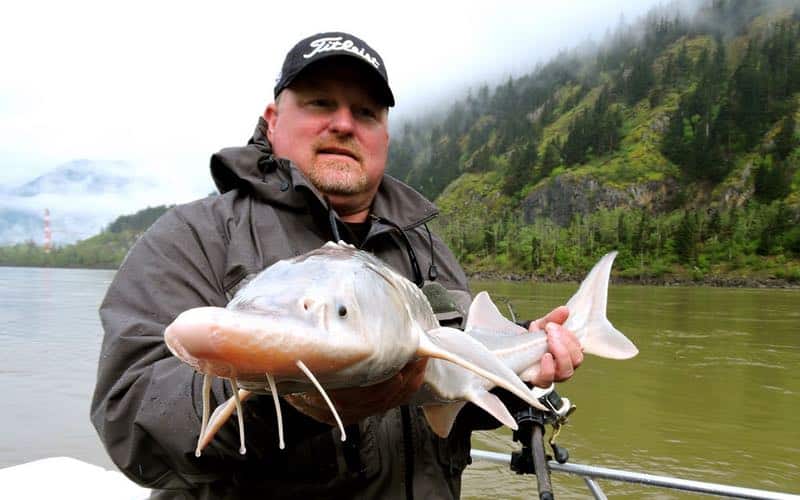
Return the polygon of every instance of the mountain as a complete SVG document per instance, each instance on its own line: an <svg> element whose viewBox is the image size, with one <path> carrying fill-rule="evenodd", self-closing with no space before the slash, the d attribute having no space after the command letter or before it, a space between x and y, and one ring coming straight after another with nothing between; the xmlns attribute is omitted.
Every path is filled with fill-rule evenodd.
<svg viewBox="0 0 800 500"><path fill-rule="evenodd" d="M469 270L527 273L543 276L578 275L602 252L620 250L617 267L636 277L659 279L672 273L688 273L703 281L719 274L764 271L763 275L800 281L800 112L800 1L714 0L687 14L668 6L654 10L638 23L621 27L592 49L566 51L529 74L510 79L493 88L484 85L453 104L443 117L428 117L399 126L390 150L389 171L435 200L442 211L437 228Z"/></svg>
<svg viewBox="0 0 800 500"><path fill-rule="evenodd" d="M100 161L80 159L62 164L22 185L0 191L0 246L27 241L42 243L44 231L44 210L49 209L53 241L57 244L67 244L96 234L117 216L123 213L130 213L144 205L158 201L152 197L157 184L139 174L125 161Z"/></svg>
<svg viewBox="0 0 800 500"><path fill-rule="evenodd" d="M93 161L86 159L79 159L57 166L52 170L24 184L10 193L23 197L33 197L45 194L55 194L67 196L91 196L100 193L107 193L122 194L137 187L133 185L143 181L131 176L131 166L125 161ZM145 185L154 185L144 181Z"/></svg>

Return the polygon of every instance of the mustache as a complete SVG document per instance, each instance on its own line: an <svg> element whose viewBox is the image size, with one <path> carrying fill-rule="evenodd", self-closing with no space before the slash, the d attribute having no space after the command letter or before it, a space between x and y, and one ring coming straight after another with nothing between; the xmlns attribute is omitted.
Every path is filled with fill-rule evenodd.
<svg viewBox="0 0 800 500"><path fill-rule="evenodd" d="M363 157L359 144L354 139L347 138L336 140L326 139L318 141L314 144L314 151L318 153L323 152L342 154L352 157L358 161L361 161Z"/></svg>

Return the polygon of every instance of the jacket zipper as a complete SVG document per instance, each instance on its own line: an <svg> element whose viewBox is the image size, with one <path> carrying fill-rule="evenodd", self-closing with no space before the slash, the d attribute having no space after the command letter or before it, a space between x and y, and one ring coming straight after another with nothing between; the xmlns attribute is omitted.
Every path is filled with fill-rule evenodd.
<svg viewBox="0 0 800 500"><path fill-rule="evenodd" d="M401 414L403 437L405 476L405 484L406 500L413 500L414 496L413 491L414 461L414 453L412 435L412 430L410 412L408 404L401 406Z"/></svg>

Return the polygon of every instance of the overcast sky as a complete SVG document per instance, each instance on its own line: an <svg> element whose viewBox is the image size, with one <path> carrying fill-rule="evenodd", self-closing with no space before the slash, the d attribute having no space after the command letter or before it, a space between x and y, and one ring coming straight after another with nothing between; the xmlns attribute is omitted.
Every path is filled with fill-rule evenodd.
<svg viewBox="0 0 800 500"><path fill-rule="evenodd" d="M455 99L464 88L505 76L525 73L563 48L571 48L588 39L598 40L618 24L621 14L631 22L660 2L652 0L593 0L469 2L404 1L395 3L347 1L172 2L168 1L27 1L7 4L0 25L0 186L14 186L62 163L79 158L128 161L140 173L177 180L174 193L164 193L164 202L178 202L209 193L208 156L222 147L242 144L249 137L258 116L272 97L271 90L286 51L299 39L319 31L344 30L363 38L384 57L398 105L391 113L394 119L410 114L436 99Z"/></svg>

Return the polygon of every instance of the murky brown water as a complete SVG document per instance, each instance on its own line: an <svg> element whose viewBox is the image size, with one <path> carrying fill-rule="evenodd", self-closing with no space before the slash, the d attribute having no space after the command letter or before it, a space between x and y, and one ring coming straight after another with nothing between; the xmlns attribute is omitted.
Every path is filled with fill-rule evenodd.
<svg viewBox="0 0 800 500"><path fill-rule="evenodd" d="M558 389L580 407L558 441L570 450L572 462L800 493L800 291L612 286L609 298L609 318L640 347L641 355L629 361L613 361L590 357L572 380ZM113 273L108 271L13 268L0 268L0 379L5 403L0 419L0 467L63 454L112 468L89 423L88 411L102 333L96 310ZM472 291L489 290L499 303L510 298L519 317L537 317L568 298L577 285L555 285L475 282ZM534 498L536 485L531 477L516 476L504 466L477 462L466 470L464 498ZM612 498L682 498L690 495L604 481L603 488ZM515 449L508 431L476 433L474 446L505 453ZM580 479L561 474L553 475L557 498L585 498L589 495Z"/></svg>
<svg viewBox="0 0 800 500"><path fill-rule="evenodd" d="M800 290L778 290L644 287L611 285L608 318L640 348L640 356L628 361L615 361L589 356L572 380L558 389L579 407L558 440L569 449L572 462L749 487L800 493ZM569 298L578 285L489 282L473 282L473 292L488 290L499 304L510 299L519 317L538 317ZM463 498L535 498L535 479L516 475L505 466L476 461L466 472ZM599 482L611 498L698 498L690 494L608 481ZM507 430L475 434L473 447L509 453L516 448ZM590 495L580 478L563 474L552 475L557 498L586 498Z"/></svg>

